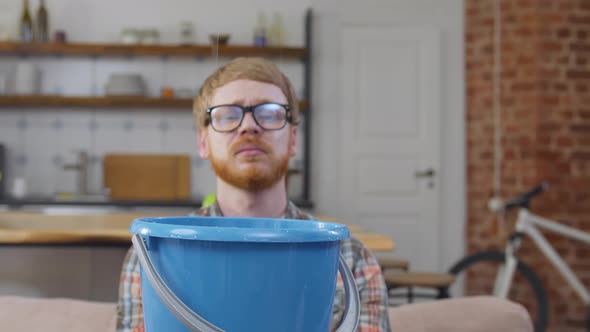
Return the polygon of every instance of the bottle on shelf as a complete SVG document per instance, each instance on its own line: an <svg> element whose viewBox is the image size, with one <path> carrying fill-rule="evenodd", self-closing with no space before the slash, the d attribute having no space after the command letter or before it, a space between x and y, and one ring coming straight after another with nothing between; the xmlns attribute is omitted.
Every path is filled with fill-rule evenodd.
<svg viewBox="0 0 590 332"><path fill-rule="evenodd" d="M40 0L40 4L37 10L36 23L36 37L38 41L45 42L49 42L49 23L48 12L44 0Z"/></svg>
<svg viewBox="0 0 590 332"><path fill-rule="evenodd" d="M263 47L267 45L268 37L267 25L265 13L261 11L258 14L257 22L256 26L254 30L254 45L258 47Z"/></svg>
<svg viewBox="0 0 590 332"><path fill-rule="evenodd" d="M269 44L272 46L279 47L283 46L284 42L284 30L281 17L279 13L275 12L273 16L273 20L269 29Z"/></svg>
<svg viewBox="0 0 590 332"><path fill-rule="evenodd" d="M35 38L34 35L34 31L33 24L29 10L29 4L28 0L23 0L23 9L21 17L19 22L19 26L20 40L23 42L33 42Z"/></svg>

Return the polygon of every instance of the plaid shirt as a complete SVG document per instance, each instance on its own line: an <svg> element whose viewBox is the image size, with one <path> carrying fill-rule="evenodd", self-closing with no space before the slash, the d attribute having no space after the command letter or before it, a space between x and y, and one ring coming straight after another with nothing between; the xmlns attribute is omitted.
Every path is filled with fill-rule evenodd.
<svg viewBox="0 0 590 332"><path fill-rule="evenodd" d="M353 238L341 242L341 253L353 273L360 296L361 307L358 332L383 332L390 331L387 310L388 306L386 289L379 265L370 251L357 239ZM140 266L138 258L131 247L125 258L120 280L119 295L117 310L117 332L144 332L143 314L141 296L140 273ZM342 317L345 306L345 296L341 278L339 272L338 274L332 320L332 328L335 328ZM284 215L285 219L299 219L306 220L315 218L296 207L293 203L289 202ZM223 216L218 204L199 209L194 215L205 216Z"/></svg>

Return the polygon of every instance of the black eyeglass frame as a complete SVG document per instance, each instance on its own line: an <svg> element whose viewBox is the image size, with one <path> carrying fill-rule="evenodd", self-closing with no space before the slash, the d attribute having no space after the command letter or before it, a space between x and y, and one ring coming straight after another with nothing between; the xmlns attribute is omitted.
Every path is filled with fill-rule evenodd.
<svg viewBox="0 0 590 332"><path fill-rule="evenodd" d="M223 133L227 132L231 132L235 130L240 127L247 113L251 113L254 120L257 125L261 128L265 130L271 131L280 130L284 128L287 123L293 123L291 114L291 110L289 105L277 103L270 102L262 103L250 106L244 106L236 104L227 104L217 105L206 109L206 113L208 117L206 125L210 125L215 131ZM268 129L261 125L256 118L254 111L257 107L264 105L270 105L276 105L280 106L284 108L286 112L286 116L284 124L278 128ZM242 110L242 115L240 120L236 127L230 130L221 131L215 128L212 124L212 116L211 114L214 109L221 107L226 107L229 106L236 107Z"/></svg>

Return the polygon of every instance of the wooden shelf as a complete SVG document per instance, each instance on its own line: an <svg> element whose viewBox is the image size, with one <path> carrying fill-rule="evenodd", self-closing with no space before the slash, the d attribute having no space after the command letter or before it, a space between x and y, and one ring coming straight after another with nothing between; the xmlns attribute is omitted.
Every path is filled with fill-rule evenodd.
<svg viewBox="0 0 590 332"><path fill-rule="evenodd" d="M142 45L77 43L34 43L0 42L0 55L33 56L102 56L106 57L145 56L160 56L165 57L169 56L188 57L213 57L218 56L222 57L253 56L307 60L307 48L285 47L257 47L245 45L230 45L217 47L210 45Z"/></svg>
<svg viewBox="0 0 590 332"><path fill-rule="evenodd" d="M152 98L132 96L106 96L102 97L82 96L64 96L42 95L20 95L16 96L0 96L0 108L12 107L23 108L47 108L52 107L75 108L149 108L185 108L189 111L192 107L192 99L181 99L177 98L173 99L156 98Z"/></svg>
<svg viewBox="0 0 590 332"><path fill-rule="evenodd" d="M131 96L68 96L46 95L17 95L0 96L0 111L5 110L9 107L20 108L49 108L53 107L66 108L103 108L106 110L117 108L142 109L185 109L188 111L192 110L193 100L176 98L169 99L163 98L154 98ZM303 112L307 106L306 101L300 101L300 110Z"/></svg>

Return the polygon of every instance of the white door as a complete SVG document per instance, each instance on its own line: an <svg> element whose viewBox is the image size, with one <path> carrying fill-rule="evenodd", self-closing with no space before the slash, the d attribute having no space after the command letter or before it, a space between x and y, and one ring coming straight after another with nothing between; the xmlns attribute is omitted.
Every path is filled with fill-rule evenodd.
<svg viewBox="0 0 590 332"><path fill-rule="evenodd" d="M439 180L441 139L440 134L440 52L439 33L436 29L381 25L355 25L343 27L341 31L341 51L340 112L342 140L341 157L341 203L346 212L346 218L369 229L373 229L391 236L397 245L393 254L410 260L412 270L439 270L441 247L440 242Z"/></svg>

